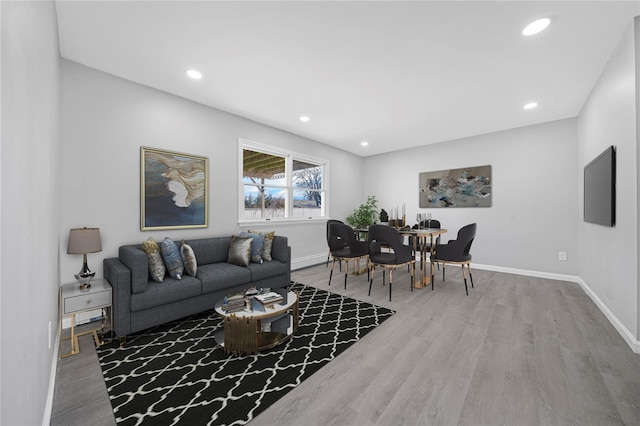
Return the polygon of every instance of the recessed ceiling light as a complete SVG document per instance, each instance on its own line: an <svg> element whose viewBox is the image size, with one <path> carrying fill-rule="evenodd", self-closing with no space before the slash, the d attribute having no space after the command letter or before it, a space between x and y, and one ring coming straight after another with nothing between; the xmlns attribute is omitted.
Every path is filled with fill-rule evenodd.
<svg viewBox="0 0 640 426"><path fill-rule="evenodd" d="M550 18L543 18L535 21L526 26L522 32L523 35L528 36L536 34L542 31L547 28L550 23Z"/></svg>
<svg viewBox="0 0 640 426"><path fill-rule="evenodd" d="M366 141L363 141L360 143L362 147L367 146L370 144Z"/></svg>
<svg viewBox="0 0 640 426"><path fill-rule="evenodd" d="M202 78L202 73L194 69L190 69L186 71L186 73L190 78L198 80Z"/></svg>
<svg viewBox="0 0 640 426"><path fill-rule="evenodd" d="M531 102L526 104L525 104L523 108L528 110L531 109L535 108L539 105L538 104L537 102Z"/></svg>
<svg viewBox="0 0 640 426"><path fill-rule="evenodd" d="M306 116L301 116L300 119L300 121L304 122L308 122L310 121L310 117Z"/></svg>

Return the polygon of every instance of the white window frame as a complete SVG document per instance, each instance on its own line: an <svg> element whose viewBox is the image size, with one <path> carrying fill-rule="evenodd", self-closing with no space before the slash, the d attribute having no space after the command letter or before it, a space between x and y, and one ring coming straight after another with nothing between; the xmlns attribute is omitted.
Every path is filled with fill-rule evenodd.
<svg viewBox="0 0 640 426"><path fill-rule="evenodd" d="M242 138L238 138L238 226L248 226L269 223L285 224L292 223L298 223L316 221L325 221L329 217L329 161L325 159L257 142ZM244 219L244 208L245 184L243 180L243 149L252 150L285 158L286 191L285 208L285 218ZM322 196L321 213L319 217L309 217L307 218L293 217L293 192L296 188L293 187L291 170L292 170L294 160L308 162L322 167Z"/></svg>

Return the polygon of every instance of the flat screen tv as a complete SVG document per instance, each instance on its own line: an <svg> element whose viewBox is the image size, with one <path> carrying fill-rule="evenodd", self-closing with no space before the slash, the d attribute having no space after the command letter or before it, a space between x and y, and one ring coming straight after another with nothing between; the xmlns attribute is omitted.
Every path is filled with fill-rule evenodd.
<svg viewBox="0 0 640 426"><path fill-rule="evenodd" d="M584 167L584 221L588 222L612 227L615 223L616 189L616 152L614 146L610 146L596 158Z"/></svg>

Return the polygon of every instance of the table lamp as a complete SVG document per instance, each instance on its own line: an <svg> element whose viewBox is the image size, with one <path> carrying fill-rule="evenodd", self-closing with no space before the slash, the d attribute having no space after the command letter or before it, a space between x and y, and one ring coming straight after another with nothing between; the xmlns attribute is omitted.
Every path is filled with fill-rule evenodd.
<svg viewBox="0 0 640 426"><path fill-rule="evenodd" d="M89 228L86 227L82 228L70 229L67 252L69 254L83 254L83 266L79 273L75 274L75 277L80 284L80 289L85 289L89 288L91 279L95 276L95 272L90 271L87 264L87 254L102 251L99 228Z"/></svg>

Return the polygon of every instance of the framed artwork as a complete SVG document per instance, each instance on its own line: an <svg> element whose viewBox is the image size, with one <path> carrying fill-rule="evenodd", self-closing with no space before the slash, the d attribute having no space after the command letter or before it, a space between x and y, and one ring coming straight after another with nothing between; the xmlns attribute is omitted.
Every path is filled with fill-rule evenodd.
<svg viewBox="0 0 640 426"><path fill-rule="evenodd" d="M419 173L419 208L472 207L492 207L492 170L491 165Z"/></svg>
<svg viewBox="0 0 640 426"><path fill-rule="evenodd" d="M208 157L204 157L162 150L146 147L141 147L140 155L141 167L141 230L179 229L192 228L203 228L208 226Z"/></svg>

